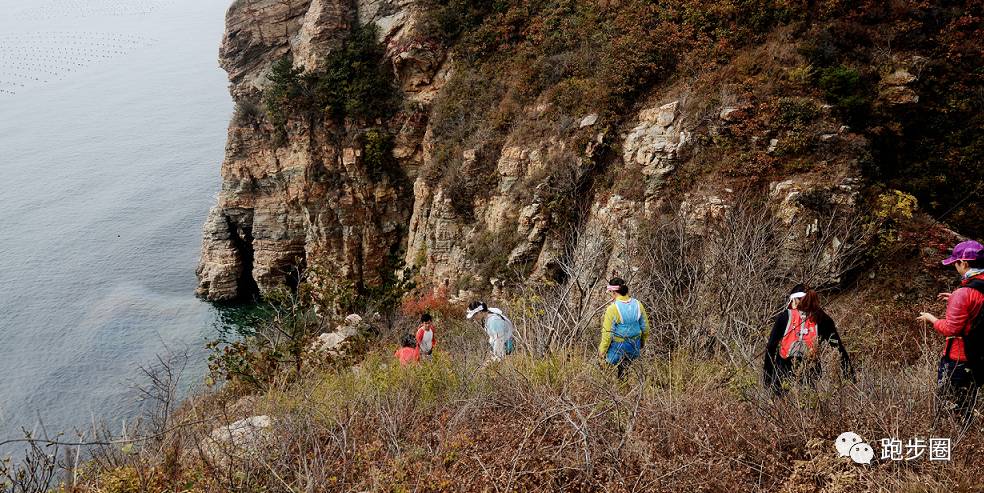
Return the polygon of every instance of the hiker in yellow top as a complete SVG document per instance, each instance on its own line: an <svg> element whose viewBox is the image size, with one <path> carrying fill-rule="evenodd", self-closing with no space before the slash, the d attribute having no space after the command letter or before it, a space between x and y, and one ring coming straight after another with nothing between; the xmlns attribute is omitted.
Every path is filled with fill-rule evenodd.
<svg viewBox="0 0 984 493"><path fill-rule="evenodd" d="M604 314L600 343L598 348L599 356L617 368L618 378L622 378L626 369L633 360L638 358L647 338L649 326L648 317L644 308L639 301L628 296L628 287L622 278L613 278L608 282L607 291L612 294L613 301Z"/></svg>

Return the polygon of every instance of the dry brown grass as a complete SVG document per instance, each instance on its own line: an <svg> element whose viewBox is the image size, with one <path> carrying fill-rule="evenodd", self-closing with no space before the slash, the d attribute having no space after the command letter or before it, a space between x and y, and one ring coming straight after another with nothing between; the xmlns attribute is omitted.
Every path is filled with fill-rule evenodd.
<svg viewBox="0 0 984 493"><path fill-rule="evenodd" d="M180 459L165 475L160 456L144 451L122 456L117 465L93 472L91 485L78 491L594 491L972 491L984 444L979 424L963 437L952 422L932 423L934 357L929 349L910 365L867 361L855 382L844 381L833 371L814 388L794 386L785 398L773 399L758 385L757 369L683 352L650 352L635 364L627 381L619 382L593 358L593 351L558 353L543 357L518 355L496 364L485 364L476 327L457 327L462 339L446 338L435 360L413 367L401 367L392 360L390 346L373 352L357 367L309 374L305 379L233 406L210 403L213 422L187 427L171 441ZM954 437L953 460L945 463L876 461L872 466L861 466L836 456L832 439L850 429L874 443L882 437ZM246 452L230 448L217 458L198 445L217 422L230 422L255 413L273 415L275 423L258 448ZM125 476L139 489L106 489Z"/></svg>
<svg viewBox="0 0 984 493"><path fill-rule="evenodd" d="M437 318L437 356L411 368L399 366L391 355L401 335L416 326L416 319L404 319L383 330L360 363L351 367L310 362L249 396L231 386L186 402L176 413L155 414L152 428L131 430L130 442L111 437L89 450L94 460L78 470L76 485L65 491L112 493L128 491L626 491L981 491L975 473L984 463L983 417L965 434L948 418L934 423L934 379L939 339L912 322L917 309L933 308L932 295L945 285L946 274L928 269L937 252L919 243L893 249L892 264L877 264L848 290L827 298L857 370L856 379L847 381L839 372L834 351L821 353L827 373L813 386L794 384L783 398L773 398L759 383L767 313L783 299L785 269L765 263L764 256L783 240L767 217L750 218L739 207L731 213L738 222L705 223L716 239L709 252L725 249L732 255L676 255L694 246L685 224L667 223L640 252L639 295L650 306L655 334L623 383L595 357L600 286L604 284L604 242L579 241L568 257L568 282L535 287L509 310L517 325L520 352L500 363L488 363L485 336L479 324L446 317ZM880 438L953 438L952 461L878 461L867 467L836 456L832 440L844 431L856 431L878 450ZM215 428L255 415L269 415L275 423L252 442L217 444L209 438ZM710 322L718 331L706 334Z"/></svg>

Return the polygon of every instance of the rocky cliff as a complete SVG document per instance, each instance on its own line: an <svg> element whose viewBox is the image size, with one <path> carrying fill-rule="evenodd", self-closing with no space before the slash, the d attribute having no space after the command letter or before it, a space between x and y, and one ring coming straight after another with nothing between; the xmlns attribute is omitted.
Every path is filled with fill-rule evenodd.
<svg viewBox="0 0 984 493"><path fill-rule="evenodd" d="M229 72L232 94L240 107L229 128L226 158L222 166L223 187L217 205L211 210L205 225L198 294L212 300L230 300L289 282L312 259L336 274L358 282L372 281L383 269L391 253L403 241L413 199L408 187L402 182L374 179L363 165L359 141L365 130L352 124L324 122L314 123L292 118L288 122L284 142L273 139L274 129L264 118L259 103L272 63L286 55L292 55L294 64L307 70L317 70L323 55L338 47L354 23L377 23L386 30L380 32L392 64L410 65L416 47L404 42L412 24L412 10L403 5L369 1L361 5L347 1L282 2L272 1L236 1L227 12L227 27L220 54L221 66ZM403 71L401 81L406 93L418 92L412 69ZM419 158L418 143L408 143L406 165ZM412 125L416 114L405 115L406 125ZM434 68L421 61L423 68L433 73Z"/></svg>
<svg viewBox="0 0 984 493"><path fill-rule="evenodd" d="M649 225L678 217L692 230L753 202L785 226L775 257L794 278L794 265L815 264L815 283L834 283L852 266L869 235L862 225L872 198L883 192L872 175L872 134L881 139L897 130L883 121L920 105L919 74L927 65L927 48L914 43L892 52L827 39L831 26L854 22L849 7L792 6L776 1L722 11L712 1L651 6L644 2L506 2L502 3L395 0L238 0L229 9L219 62L228 73L238 109L229 129L221 193L205 224L198 293L209 300L230 300L296 281L298 272L314 264L362 289L376 284L402 264L418 267L423 281L460 291L489 289L530 276L550 278L564 275L559 267L586 242L605 241L605 271L630 271L633 245ZM332 54L343 50L354 29L371 25L383 50L378 66L391 80L398 103L391 112L369 117L325 111L289 111L278 125L267 102L274 64L286 56L298 74L332 73ZM905 20L902 11L874 20L889 28ZM851 68L862 49L874 69Z"/></svg>

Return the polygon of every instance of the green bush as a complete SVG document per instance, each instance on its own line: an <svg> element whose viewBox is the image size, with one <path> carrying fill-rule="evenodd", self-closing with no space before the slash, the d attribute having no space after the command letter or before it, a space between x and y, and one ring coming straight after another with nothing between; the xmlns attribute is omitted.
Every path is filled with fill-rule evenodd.
<svg viewBox="0 0 984 493"><path fill-rule="evenodd" d="M835 67L825 68L820 71L817 83L818 87L823 90L828 101L838 109L849 123L853 125L859 125L863 123L868 111L871 102L870 98L871 90L856 69L841 65Z"/></svg>
<svg viewBox="0 0 984 493"><path fill-rule="evenodd" d="M304 360L303 355L313 338L322 329L322 322L315 313L313 304L303 296L297 295L284 288L264 294L265 304L254 313L241 320L247 322L228 327L217 340L210 342L207 347L213 351L208 357L211 376L214 380L227 381L255 390L263 389L278 375L286 371L295 377L300 374Z"/></svg>
<svg viewBox="0 0 984 493"><path fill-rule="evenodd" d="M258 102L251 100L243 100L236 103L233 118L236 123L240 125L247 125L261 121L264 111Z"/></svg>
<svg viewBox="0 0 984 493"><path fill-rule="evenodd" d="M478 26L489 13L502 6L505 2L486 0L431 0L425 9L425 13L422 23L422 31L425 36L436 40L447 47L462 34Z"/></svg>
<svg viewBox="0 0 984 493"><path fill-rule="evenodd" d="M397 179L400 172L399 164L393 155L394 144L392 135L384 129L378 128L372 128L363 135L362 151L363 163L368 173L373 180L378 180L385 176Z"/></svg>
<svg viewBox="0 0 984 493"><path fill-rule="evenodd" d="M365 26L356 26L340 49L332 52L326 61L324 72L309 75L315 90L317 104L335 119L354 118L365 120L387 117L396 107L395 90L392 71L383 66L385 52L384 48L377 40L377 28L374 24Z"/></svg>
<svg viewBox="0 0 984 493"><path fill-rule="evenodd" d="M306 89L302 84L303 71L293 67L292 58L284 57L273 64L268 78L270 85L264 90L263 99L264 106L268 117L275 130L274 140L282 144L286 136L286 124L288 117L297 106L306 104L308 98L305 98Z"/></svg>
<svg viewBox="0 0 984 493"><path fill-rule="evenodd" d="M807 98L785 97L778 100L778 118L779 122L785 125L804 125L812 122L819 116L819 109L813 100Z"/></svg>
<svg viewBox="0 0 984 493"><path fill-rule="evenodd" d="M285 136L287 120L292 116L300 116L314 121L325 119L341 122L348 118L366 121L389 117L398 105L392 72L383 65L385 50L377 41L377 29L375 25L365 26L356 25L338 48L330 52L323 64L324 69L316 72L307 72L293 66L293 60L288 56L275 62L268 77L270 84L264 91L264 105L269 118L276 131L276 136L282 143Z"/></svg>
<svg viewBox="0 0 984 493"><path fill-rule="evenodd" d="M739 43L766 33L775 25L803 19L807 11L800 5L779 0L738 0L729 2L713 1L682 2L682 6L675 6L673 2L666 2L668 12L681 11L683 22L714 38Z"/></svg>
<svg viewBox="0 0 984 493"><path fill-rule="evenodd" d="M824 90L827 97L833 100L854 96L861 87L861 78L859 72L852 68L841 65L836 67L827 68L822 71L818 79L818 84L820 88Z"/></svg>

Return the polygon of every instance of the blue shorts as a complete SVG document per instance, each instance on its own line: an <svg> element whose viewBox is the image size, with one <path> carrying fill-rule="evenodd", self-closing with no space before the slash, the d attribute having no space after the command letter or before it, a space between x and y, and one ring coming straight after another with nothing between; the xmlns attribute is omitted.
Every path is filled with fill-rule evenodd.
<svg viewBox="0 0 984 493"><path fill-rule="evenodd" d="M624 359L631 361L639 357L641 349L641 338L638 337L618 342L613 341L610 345L606 357L608 364L617 365Z"/></svg>

